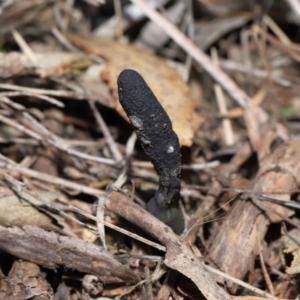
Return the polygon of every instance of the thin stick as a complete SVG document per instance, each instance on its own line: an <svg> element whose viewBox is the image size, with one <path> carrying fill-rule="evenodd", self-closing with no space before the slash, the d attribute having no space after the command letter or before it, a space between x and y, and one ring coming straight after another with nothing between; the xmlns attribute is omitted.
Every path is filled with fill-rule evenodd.
<svg viewBox="0 0 300 300"><path fill-rule="evenodd" d="M262 69L251 68L253 69L249 70L248 70L246 66L237 62L232 61L228 60L221 60L220 62L220 66L224 69L232 71L237 71L243 73L249 73L253 76L260 78L266 79L270 74L270 79L274 81L276 83L285 87L291 87L292 83L289 81L274 74L275 73L267 74L269 73Z"/></svg>
<svg viewBox="0 0 300 300"><path fill-rule="evenodd" d="M72 146L91 147L102 147L105 143L104 137L103 139L95 140L69 140L65 139L64 141L67 145ZM3 138L5 137L0 137L0 143L13 143L11 142L18 144L38 145L39 145L39 142L37 140L29 138L17 138L11 137ZM0 100L1 102L1 97Z"/></svg>
<svg viewBox="0 0 300 300"><path fill-rule="evenodd" d="M281 41L270 34L266 32L259 27L255 25L252 27L252 31L259 34L269 42L279 49L284 52L298 62L300 62L300 56L298 52L290 46L288 46L281 42Z"/></svg>
<svg viewBox="0 0 300 300"><path fill-rule="evenodd" d="M263 21L274 33L281 41L283 43L288 46L291 46L292 44L291 40L289 38L283 31L274 21L274 20L267 15L266 14L263 18Z"/></svg>
<svg viewBox="0 0 300 300"><path fill-rule="evenodd" d="M213 273L223 277L224 278L245 288L253 292L253 293L257 293L257 294L270 299L275 300L279 300L278 298L258 288L251 286L251 285L244 282L225 273L207 265L203 264L204 268Z"/></svg>
<svg viewBox="0 0 300 300"><path fill-rule="evenodd" d="M104 212L105 198L104 196L100 196L99 198L98 196L98 202L96 212L96 216L98 220L104 221ZM97 222L97 228L99 235L99 237L101 241L104 248L105 249L107 250L107 248L105 236L105 227L103 222Z"/></svg>
<svg viewBox="0 0 300 300"><path fill-rule="evenodd" d="M7 97L0 93L0 101L8 105L17 110L21 111L25 110L25 107L22 105L15 102L14 102Z"/></svg>
<svg viewBox="0 0 300 300"><path fill-rule="evenodd" d="M6 84L0 83L0 88L3 89L10 90L21 91L24 93L31 93L31 95L37 97L37 94L42 95L40 94L48 95L65 97L77 99L85 99L89 96L88 95L81 93L83 94L68 91L58 90L53 90L34 88L24 87L16 85L10 84Z"/></svg>
<svg viewBox="0 0 300 300"><path fill-rule="evenodd" d="M220 161L216 160L214 161L202 163L196 163L187 165L183 164L181 167L181 169L194 170L201 170L205 169L214 168L220 165ZM136 164L134 164L134 166L139 166ZM138 163L137 161L136 163Z"/></svg>
<svg viewBox="0 0 300 300"><path fill-rule="evenodd" d="M103 59L98 56L91 54L87 54L83 52L79 49L72 45L66 38L63 33L58 30L58 28L54 27L52 27L51 30L53 34L62 45L72 52L83 54L85 56L98 63L102 63ZM88 96L89 95L85 96L88 97Z"/></svg>
<svg viewBox="0 0 300 300"><path fill-rule="evenodd" d="M194 170L200 170L204 169L213 168L217 167L220 163L221 162L217 160L213 160L215 161L201 163L197 163L186 165L188 164L184 164L180 167L183 169ZM136 160L131 163L133 167L137 167L142 168L152 169L154 168L152 164L150 162L144 161L138 161Z"/></svg>
<svg viewBox="0 0 300 300"><path fill-rule="evenodd" d="M11 30L11 31L14 38L17 43L21 49L23 53L27 56L29 60L33 63L37 62L37 60L36 56L30 47L27 43L19 33L19 32L14 29Z"/></svg>
<svg viewBox="0 0 300 300"><path fill-rule="evenodd" d="M51 29L52 33L63 46L67 49L73 52L79 52L79 50L68 41L63 34L63 33L60 32L57 27L52 27Z"/></svg>
<svg viewBox="0 0 300 300"><path fill-rule="evenodd" d="M300 17L300 2L299 4L298 0L286 0L286 1L290 6L293 12L297 15L299 21Z"/></svg>
<svg viewBox="0 0 300 300"><path fill-rule="evenodd" d="M95 105L94 101L89 100L88 102L100 129L105 137L106 139L107 144L116 163L120 162L123 158L108 128L100 113L97 109Z"/></svg>
<svg viewBox="0 0 300 300"><path fill-rule="evenodd" d="M38 134L20 124L16 122L16 121L1 114L0 115L0 121L22 132L39 141L42 141L42 137Z"/></svg>
<svg viewBox="0 0 300 300"><path fill-rule="evenodd" d="M275 295L275 292L274 287L269 274L267 270L266 265L264 261L263 254L263 249L261 243L262 240L260 236L259 231L257 224L256 225L256 234L257 242L259 246L259 256L262 269L263 274L264 276L269 290L272 295Z"/></svg>
<svg viewBox="0 0 300 300"><path fill-rule="evenodd" d="M165 252L167 248L159 244L155 243L140 236L136 234L134 234L126 230L107 222L103 220L101 220L96 217L95 217L84 211L71 205L69 205L69 209L74 212L78 213L88 218L97 222L103 223L106 226L124 234L142 242L160 250Z"/></svg>
<svg viewBox="0 0 300 300"><path fill-rule="evenodd" d="M125 164L121 173L117 179L112 185L112 187L119 188L121 188L126 181L127 179L127 175L130 163L131 158L133 153L134 147L135 144L137 139L137 135L133 132L127 142L126 147L126 153Z"/></svg>
<svg viewBox="0 0 300 300"><path fill-rule="evenodd" d="M0 93L0 96L13 97L22 96L26 95L25 96L35 97L37 98L48 102L59 107L64 107L65 105L60 101L58 101L58 100L48 96L24 91L17 91L15 92L4 92Z"/></svg>

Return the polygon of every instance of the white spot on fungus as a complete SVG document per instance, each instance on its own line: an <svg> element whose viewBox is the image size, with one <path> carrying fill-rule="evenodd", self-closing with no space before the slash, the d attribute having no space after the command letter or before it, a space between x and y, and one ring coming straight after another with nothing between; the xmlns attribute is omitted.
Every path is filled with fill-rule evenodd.
<svg viewBox="0 0 300 300"><path fill-rule="evenodd" d="M169 146L168 151L167 149L167 153L173 153L174 151L174 147L173 146Z"/></svg>

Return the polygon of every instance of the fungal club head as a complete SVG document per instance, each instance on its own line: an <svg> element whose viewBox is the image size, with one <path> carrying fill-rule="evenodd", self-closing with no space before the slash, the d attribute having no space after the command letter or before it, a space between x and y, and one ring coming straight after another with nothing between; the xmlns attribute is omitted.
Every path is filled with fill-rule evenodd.
<svg viewBox="0 0 300 300"><path fill-rule="evenodd" d="M184 220L182 212L179 206L180 192L180 162L181 158L178 138L172 127L171 121L168 115L147 84L141 75L134 70L126 69L121 72L118 78L118 82L119 101L129 118L132 125L145 152L149 157L159 177L159 187L154 196L147 204L146 209L155 216L173 229L178 234L182 232L184 228Z"/></svg>

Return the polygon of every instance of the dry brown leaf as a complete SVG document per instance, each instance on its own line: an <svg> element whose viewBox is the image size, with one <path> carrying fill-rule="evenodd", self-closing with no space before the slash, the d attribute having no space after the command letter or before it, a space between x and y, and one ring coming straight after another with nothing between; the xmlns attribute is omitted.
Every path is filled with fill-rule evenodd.
<svg viewBox="0 0 300 300"><path fill-rule="evenodd" d="M261 191L271 197L288 201L290 198L291 191L295 189L299 183L300 179L300 142L296 140L287 142L279 146L272 152L271 152L260 160L260 170L255 181L254 190L257 191ZM259 204L265 208L268 216L272 222L281 222L283 217L291 217L295 212L295 210L275 203L263 202ZM269 138L264 135L265 140ZM272 144L270 139L270 146Z"/></svg>
<svg viewBox="0 0 300 300"><path fill-rule="evenodd" d="M33 225L41 227L47 229L55 229L55 226L53 224L53 219L48 213L48 215L38 210L38 208L42 204L36 199L26 194L24 197L27 201L21 198L8 188L2 187L0 189L0 225L7 226L16 226ZM59 193L53 192L36 191L31 193L41 198L46 202L50 202L54 200L58 197Z"/></svg>
<svg viewBox="0 0 300 300"><path fill-rule="evenodd" d="M235 300L266 300L266 298L264 297L247 296L246 296L232 296L232 299ZM285 299L281 299L279 300L283 300Z"/></svg>
<svg viewBox="0 0 300 300"><path fill-rule="evenodd" d="M117 85L117 77L122 70L127 68L135 70L141 74L158 99L169 115L172 121L174 130L178 135L181 146L191 146L194 133L192 125L193 103L188 86L174 69L167 65L164 60L146 51L130 45L125 45L108 39L95 37L82 37L78 35L68 35L67 37L77 46L88 52L102 57L107 60L107 65L102 74L102 78L107 81L112 91L116 110L126 119L126 115L121 106L118 100Z"/></svg>
<svg viewBox="0 0 300 300"><path fill-rule="evenodd" d="M244 117L248 133L249 138L252 146L255 151L258 151L260 147L261 143L261 124L259 120L259 106L254 103L255 102L249 102L251 103L247 103L247 107L244 110Z"/></svg>

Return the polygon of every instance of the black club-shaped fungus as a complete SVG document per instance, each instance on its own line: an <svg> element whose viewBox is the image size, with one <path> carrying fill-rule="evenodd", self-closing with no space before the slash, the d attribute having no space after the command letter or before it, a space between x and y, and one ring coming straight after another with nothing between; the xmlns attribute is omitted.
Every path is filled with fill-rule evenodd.
<svg viewBox="0 0 300 300"><path fill-rule="evenodd" d="M177 135L173 130L171 120L162 106L146 83L142 76L134 70L126 69L121 72L118 78L118 84L119 100L136 132L143 149L150 159L159 177L159 187L154 196L147 204L146 209L151 213L171 227L177 233L181 233L184 228L184 223L182 213L179 207L180 189L180 174L181 158L179 141Z"/></svg>

